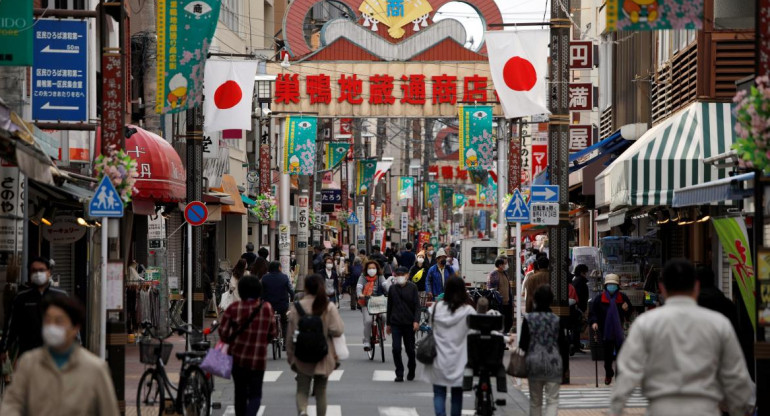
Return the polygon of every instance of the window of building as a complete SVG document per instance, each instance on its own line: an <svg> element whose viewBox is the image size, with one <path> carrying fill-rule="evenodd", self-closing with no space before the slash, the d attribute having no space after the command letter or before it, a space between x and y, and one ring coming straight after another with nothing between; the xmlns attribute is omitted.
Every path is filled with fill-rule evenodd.
<svg viewBox="0 0 770 416"><path fill-rule="evenodd" d="M498 249L495 247L473 247L471 250L471 264L494 264L496 259L498 255Z"/></svg>
<svg viewBox="0 0 770 416"><path fill-rule="evenodd" d="M239 18L241 14L241 0L222 0L220 12L220 19L222 23L233 31L237 33L240 29L239 28Z"/></svg>

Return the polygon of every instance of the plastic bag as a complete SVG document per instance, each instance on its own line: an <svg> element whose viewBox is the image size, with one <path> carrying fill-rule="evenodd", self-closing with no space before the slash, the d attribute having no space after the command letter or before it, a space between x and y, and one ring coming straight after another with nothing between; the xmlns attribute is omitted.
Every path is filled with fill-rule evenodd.
<svg viewBox="0 0 770 416"><path fill-rule="evenodd" d="M227 354L227 346L224 342L220 341L213 349L209 349L199 367L206 372L226 379L230 379L233 362L232 356Z"/></svg>
<svg viewBox="0 0 770 416"><path fill-rule="evenodd" d="M343 361L349 358L349 350L346 343L346 339L344 334L340 335L342 336L332 338L337 358L339 361Z"/></svg>

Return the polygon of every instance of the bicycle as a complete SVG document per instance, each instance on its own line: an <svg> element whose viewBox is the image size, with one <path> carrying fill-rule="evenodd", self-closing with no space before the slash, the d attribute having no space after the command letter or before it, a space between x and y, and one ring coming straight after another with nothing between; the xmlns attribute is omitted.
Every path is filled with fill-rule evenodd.
<svg viewBox="0 0 770 416"><path fill-rule="evenodd" d="M281 358L281 354L285 347L285 342L283 334L283 329L281 323L281 315L277 311L274 315L274 317L276 328L276 335L271 341L272 347L272 351L273 359L276 360Z"/></svg>
<svg viewBox="0 0 770 416"><path fill-rule="evenodd" d="M372 320L372 334L370 340L370 348L367 352L368 358L373 361L375 355L375 351L377 343L381 344L380 345L381 357L383 363L385 362L384 335L384 325L381 317L382 313L375 314L370 314L374 317Z"/></svg>
<svg viewBox="0 0 770 416"><path fill-rule="evenodd" d="M421 340L425 336L432 333L432 328L430 322L431 315L430 312L430 306L432 306L433 302L426 302L425 305L421 309L421 314L419 324L419 328L415 336L417 341Z"/></svg>
<svg viewBox="0 0 770 416"><path fill-rule="evenodd" d="M136 402L138 415L161 415L165 413L175 414L209 416L211 408L212 377L206 375L199 365L210 346L207 335L218 326L216 320L208 330L201 331L191 325L177 327L164 337L152 333L153 325L147 322L143 322L144 336L159 341L155 343L150 341L140 343L140 361L145 364L153 365L142 374L139 383ZM179 385L175 386L169 379L165 369L165 364L169 358L174 345L164 342L175 333L189 335L198 334L203 336L203 341L191 342L192 351L182 352L177 352L176 357L183 362L180 370ZM170 403L166 402L165 394L169 395Z"/></svg>

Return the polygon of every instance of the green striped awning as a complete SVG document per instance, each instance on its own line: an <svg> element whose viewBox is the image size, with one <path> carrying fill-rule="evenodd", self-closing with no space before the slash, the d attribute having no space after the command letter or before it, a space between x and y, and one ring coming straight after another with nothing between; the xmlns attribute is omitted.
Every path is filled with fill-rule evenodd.
<svg viewBox="0 0 770 416"><path fill-rule="evenodd" d="M704 159L728 151L733 143L733 120L729 103L695 102L650 129L603 171L597 177L597 206L609 204L612 211L625 206L659 206L672 205L674 190L726 177L725 169L717 169L703 163ZM600 188L604 195L599 195Z"/></svg>

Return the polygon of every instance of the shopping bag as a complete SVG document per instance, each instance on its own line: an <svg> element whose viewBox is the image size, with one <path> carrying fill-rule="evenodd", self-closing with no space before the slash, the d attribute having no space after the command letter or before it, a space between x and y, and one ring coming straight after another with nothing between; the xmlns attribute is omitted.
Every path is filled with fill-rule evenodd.
<svg viewBox="0 0 770 416"><path fill-rule="evenodd" d="M510 356L510 360L507 369L507 374L514 377L521 378L527 378L526 353L525 351L519 348L515 348L512 352Z"/></svg>
<svg viewBox="0 0 770 416"><path fill-rule="evenodd" d="M227 346L228 345L221 341L214 348L208 350L200 366L200 368L206 372L226 379L230 379L233 362L232 356L227 354Z"/></svg>
<svg viewBox="0 0 770 416"><path fill-rule="evenodd" d="M431 330L418 344L415 353L415 358L424 365L432 365L437 355L436 343L433 332ZM431 313L431 328L434 328L434 322L435 306Z"/></svg>
<svg viewBox="0 0 770 416"><path fill-rule="evenodd" d="M219 306L222 311L224 312L230 305L233 301L233 296L229 289L223 293L222 293L220 302Z"/></svg>
<svg viewBox="0 0 770 416"><path fill-rule="evenodd" d="M340 335L342 336L332 338L337 358L337 360L342 361L346 360L349 356L349 350L346 343L346 339L344 334Z"/></svg>

